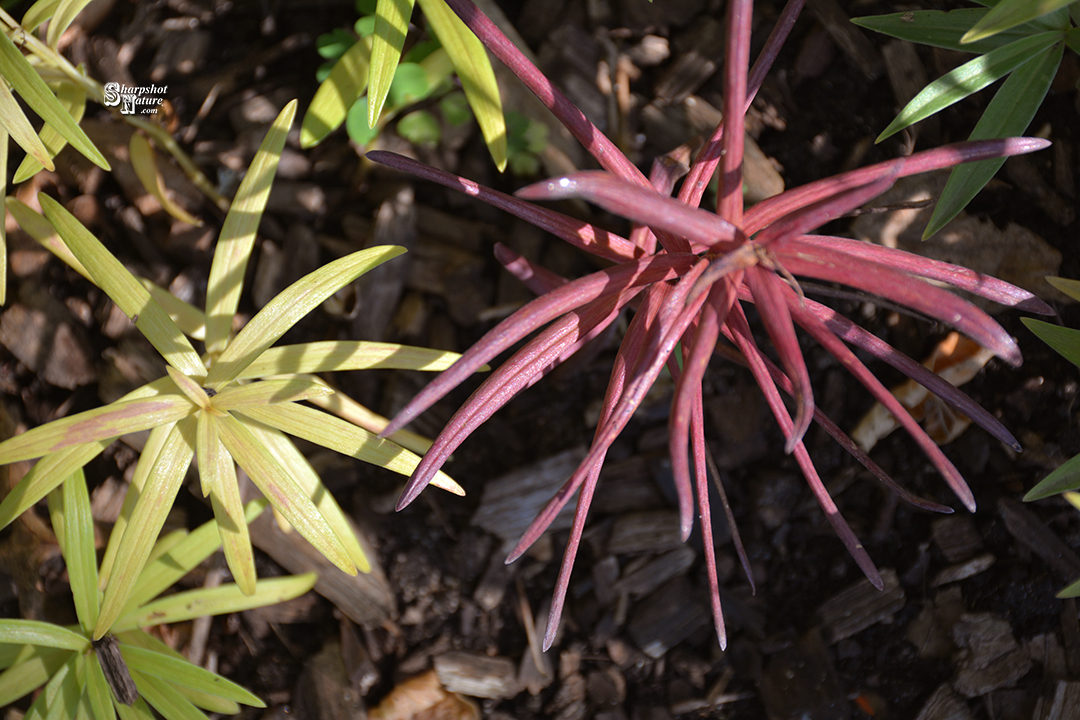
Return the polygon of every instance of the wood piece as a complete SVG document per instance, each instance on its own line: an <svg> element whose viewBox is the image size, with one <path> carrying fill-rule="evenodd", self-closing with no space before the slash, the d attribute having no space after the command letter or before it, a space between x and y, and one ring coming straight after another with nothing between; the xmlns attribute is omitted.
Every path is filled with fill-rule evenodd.
<svg viewBox="0 0 1080 720"><path fill-rule="evenodd" d="M964 562L950 566L937 573L931 581L930 586L935 587L950 583L957 582L980 573L990 568L996 561L996 557L989 553L984 553Z"/></svg>
<svg viewBox="0 0 1080 720"><path fill-rule="evenodd" d="M837 0L810 0L808 5L843 52L868 80L874 80L881 75L883 63L881 56L859 27L851 23L849 17Z"/></svg>
<svg viewBox="0 0 1080 720"><path fill-rule="evenodd" d="M928 604L908 626L905 634L906 638L917 650L920 658L946 658L956 649L952 639L952 627L964 612L965 608L960 587L955 585L946 588L936 594L933 604Z"/></svg>
<svg viewBox="0 0 1080 720"><path fill-rule="evenodd" d="M672 578L682 575L692 566L696 553L687 545L681 544L668 552L653 559L631 573L626 574L615 583L612 589L616 595L626 594L633 598L641 597L649 593Z"/></svg>
<svg viewBox="0 0 1080 720"><path fill-rule="evenodd" d="M954 626L952 633L954 641L961 650L956 657L957 673L953 681L954 688L962 695L970 698L980 696L1003 687L1009 687L1031 669L1032 662L1025 649L1020 646L1013 635L1011 625L1005 619L991 613L965 613Z"/></svg>
<svg viewBox="0 0 1080 720"><path fill-rule="evenodd" d="M973 720L974 716L964 699L957 695L948 684L943 684L937 688L923 706L916 720Z"/></svg>
<svg viewBox="0 0 1080 720"><path fill-rule="evenodd" d="M513 697L519 691L514 664L509 658L489 656L459 651L453 651L434 657L435 672L441 684L449 691L474 697L495 699Z"/></svg>
<svg viewBox="0 0 1080 720"><path fill-rule="evenodd" d="M655 92L656 98L662 103L675 105L680 103L697 90L716 71L725 45L725 28L723 23L706 16L693 29L685 42L681 43L677 59L663 74L657 84Z"/></svg>
<svg viewBox="0 0 1080 720"><path fill-rule="evenodd" d="M998 500L998 509L1005 522L1006 529L1021 543L1041 558L1070 581L1080 576L1080 557L1070 548L1033 513L1022 506L1019 502L1005 498Z"/></svg>
<svg viewBox="0 0 1080 720"><path fill-rule="evenodd" d="M355 718L359 720L365 716L361 697L349 683L339 641L332 638L318 653L306 660L292 700L297 716L314 720L336 720L346 718Z"/></svg>
<svg viewBox="0 0 1080 720"><path fill-rule="evenodd" d="M1075 598L1066 598L1062 600L1061 613L1061 627L1066 657L1066 662L1069 672L1074 676L1080 674L1080 625Z"/></svg>
<svg viewBox="0 0 1080 720"><path fill-rule="evenodd" d="M1080 717L1080 682L1062 680L1057 683L1053 700L1045 714L1037 713L1032 717L1036 720L1065 720Z"/></svg>
<svg viewBox="0 0 1080 720"><path fill-rule="evenodd" d="M884 585L880 592L866 579L860 581L834 596L821 605L817 612L822 624L826 640L831 644L852 636L860 631L889 617L905 605L905 595L895 571L891 569L883 569L881 575Z"/></svg>
<svg viewBox="0 0 1080 720"><path fill-rule="evenodd" d="M319 577L314 589L334 604L351 620L359 625L367 627L381 626L397 616L396 599L382 570L377 563L377 555L355 524L349 522L372 566L372 572L349 576L336 567L296 532L283 533L274 520L271 512L266 511L249 526L252 543L272 557L276 562L290 572L296 574L311 571L317 572Z"/></svg>
<svg viewBox="0 0 1080 720"><path fill-rule="evenodd" d="M899 109L907 105L929 82L928 75L917 52L913 43L901 40L892 40L884 45L881 50L890 84ZM931 117L911 127L909 131L916 138L925 131L932 138L936 138L939 133L940 122L936 115Z"/></svg>
<svg viewBox="0 0 1080 720"><path fill-rule="evenodd" d="M20 287L19 301L10 305L0 315L0 342L22 363L50 384L70 390L95 381L97 376L92 359L94 355L85 329L74 321L69 310L62 302L51 297L46 289L35 282L27 282Z"/></svg>
<svg viewBox="0 0 1080 720"><path fill-rule="evenodd" d="M776 654L768 664L760 684L760 697L771 718L813 718L823 720L844 720L850 716L850 709L834 668L832 657L817 629L811 631L799 643Z"/></svg>
<svg viewBox="0 0 1080 720"><path fill-rule="evenodd" d="M477 584L473 594L474 601L484 610L489 612L495 609L502 601L508 584L513 574L513 566L507 565L504 559L513 545L508 544L503 548L491 554L487 568Z"/></svg>
<svg viewBox="0 0 1080 720"><path fill-rule="evenodd" d="M644 552L663 552L681 545L679 513L673 510L653 510L626 514L616 518L612 525L611 533L608 543L608 550L612 555L634 554Z"/></svg>
<svg viewBox="0 0 1080 720"><path fill-rule="evenodd" d="M412 188L406 185L390 198L383 202L376 214L374 232L370 246L395 245L407 248L410 252L380 265L361 276L354 282L357 292L357 303L361 310L353 321L352 336L366 340L379 341L386 339L386 330L394 315L409 273L409 257L416 246L416 212Z"/></svg>
<svg viewBox="0 0 1080 720"><path fill-rule="evenodd" d="M485 485L479 508L472 518L471 524L479 527L504 540L517 540L548 501L574 471L587 453L583 446L563 452L527 467L509 473L489 482ZM551 524L549 531L569 528L572 521L575 503L573 498Z"/></svg>
<svg viewBox="0 0 1080 720"><path fill-rule="evenodd" d="M679 577L663 586L634 607L628 625L628 631L632 640L645 654L653 658L660 658L673 646L702 631L711 624L711 618L704 605L697 601L689 582L685 577Z"/></svg>
<svg viewBox="0 0 1080 720"><path fill-rule="evenodd" d="M975 526L974 521L969 515L958 515L938 519L932 522L931 529L933 540L948 561L954 563L968 559L981 550L983 546L982 538Z"/></svg>

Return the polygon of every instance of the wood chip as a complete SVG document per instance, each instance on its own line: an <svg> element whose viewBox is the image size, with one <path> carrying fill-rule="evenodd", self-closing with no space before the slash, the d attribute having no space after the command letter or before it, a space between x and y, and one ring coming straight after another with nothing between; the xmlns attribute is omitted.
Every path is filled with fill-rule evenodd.
<svg viewBox="0 0 1080 720"><path fill-rule="evenodd" d="M771 718L812 718L823 720L844 720L850 716L850 707L839 683L831 655L817 629L811 631L796 645L779 652L768 663L760 684L760 697Z"/></svg>
<svg viewBox="0 0 1080 720"><path fill-rule="evenodd" d="M34 283L26 283L20 288L19 301L6 308L0 316L0 342L23 364L51 385L71 390L95 381L97 376L92 359L94 355L85 329L73 321L70 311L62 302L51 297L45 288Z"/></svg>
<svg viewBox="0 0 1080 720"><path fill-rule="evenodd" d="M963 698L957 695L949 685L943 684L937 688L924 705L916 719L917 720L973 720L974 716Z"/></svg>
<svg viewBox="0 0 1080 720"><path fill-rule="evenodd" d="M386 331L393 318L404 290L405 280L409 274L412 252L416 247L416 214L413 189L409 186L404 186L395 194L381 204L375 218L374 234L369 246L397 245L410 250L402 256L397 257L370 270L355 281L353 285L357 292L356 303L361 310L354 319L352 329L353 337L374 341L386 340Z"/></svg>
<svg viewBox="0 0 1080 720"><path fill-rule="evenodd" d="M1080 717L1080 682L1062 680L1057 683L1053 699L1049 706L1041 712L1038 706L1032 720L1067 720Z"/></svg>
<svg viewBox="0 0 1080 720"><path fill-rule="evenodd" d="M517 540L544 506L583 460L586 453L585 447L578 447L553 456L531 466L519 469L485 484L479 508L472 518L472 525L477 526L504 540ZM548 531L569 528L572 522L575 502L572 498L552 523Z"/></svg>
<svg viewBox="0 0 1080 720"><path fill-rule="evenodd" d="M681 544L668 552L651 560L641 567L619 579L611 589L617 595L626 594L633 598L641 597L649 593L672 578L682 575L692 566L696 553L687 545Z"/></svg>
<svg viewBox="0 0 1080 720"><path fill-rule="evenodd" d="M332 564L297 532L283 533L274 520L271 512L266 511L249 526L252 543L268 554L280 565L291 573L297 574L315 570L319 577L314 589L337 606L348 618L359 625L369 627L381 626L397 616L396 599L383 572L377 563L377 555L357 527L351 524L372 566L372 572L349 576Z"/></svg>
<svg viewBox="0 0 1080 720"><path fill-rule="evenodd" d="M936 519L931 523L931 531L934 542L949 562L958 562L969 558L981 550L983 546L982 539L971 516L967 515L958 515Z"/></svg>
<svg viewBox="0 0 1080 720"><path fill-rule="evenodd" d="M665 585L634 607L628 625L628 631L632 639L645 654L653 658L660 658L672 647L697 633L704 631L711 623L711 618L704 605L698 602L688 580L684 577L679 577Z"/></svg>
<svg viewBox="0 0 1080 720"><path fill-rule="evenodd" d="M654 510L632 513L620 516L613 522L607 550L614 555L634 554L644 552L662 552L681 546L679 513L673 510Z"/></svg>
<svg viewBox="0 0 1080 720"><path fill-rule="evenodd" d="M868 80L874 80L881 75L883 64L881 56L859 27L851 23L850 19L837 0L810 0L808 5L836 43L844 53Z"/></svg>
<svg viewBox="0 0 1080 720"><path fill-rule="evenodd" d="M349 682L339 642L334 639L327 642L320 652L306 659L292 701L297 716L314 720L333 720L364 717L361 698Z"/></svg>
<svg viewBox="0 0 1080 720"><path fill-rule="evenodd" d="M1017 540L1041 558L1068 580L1073 580L1080 576L1080 557L1049 529L1043 521L1016 501L1003 498L998 501L998 509L1005 522L1006 528Z"/></svg>
<svg viewBox="0 0 1080 720"><path fill-rule="evenodd" d="M905 605L905 595L895 571L891 569L883 569L881 575L884 585L880 592L866 578L834 596L823 604L818 610L826 639L831 644L852 636L870 626L889 618Z"/></svg>
<svg viewBox="0 0 1080 720"><path fill-rule="evenodd" d="M905 637L917 650L920 658L947 658L955 648L952 638L952 627L965 611L965 605L959 586L950 586L937 593L932 604L926 605L917 617L907 627Z"/></svg>
<svg viewBox="0 0 1080 720"><path fill-rule="evenodd" d="M723 23L706 15L692 30L689 36L680 45L677 59L664 72L657 84L655 92L656 98L662 103L674 105L680 103L697 90L716 71L724 46L725 28Z"/></svg>
<svg viewBox="0 0 1080 720"><path fill-rule="evenodd" d="M996 560L995 556L989 553L984 553L961 563L950 566L937 573L931 581L930 587L938 587L942 585L959 581L983 572L992 566Z"/></svg>
<svg viewBox="0 0 1080 720"><path fill-rule="evenodd" d="M514 663L508 658L487 656L473 653L454 651L434 657L434 668L441 684L449 691L480 698L509 698L517 694L519 690Z"/></svg>
<svg viewBox="0 0 1080 720"><path fill-rule="evenodd" d="M1011 625L1005 619L991 613L967 613L962 615L953 628L953 640L962 651L955 657L958 670L953 682L954 688L962 695L970 698L980 696L1003 687L1009 687L1031 670L1032 662L1025 649L1020 646L1013 635Z"/></svg>

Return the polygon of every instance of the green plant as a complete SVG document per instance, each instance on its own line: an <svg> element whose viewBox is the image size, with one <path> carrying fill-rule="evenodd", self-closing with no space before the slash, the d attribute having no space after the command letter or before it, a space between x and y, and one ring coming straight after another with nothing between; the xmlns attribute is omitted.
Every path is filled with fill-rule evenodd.
<svg viewBox="0 0 1080 720"><path fill-rule="evenodd" d="M55 421L0 443L0 464L42 457L0 504L0 527L6 526L123 434L151 430L103 560L100 579L105 593L92 637L100 639L125 610L192 457L197 456L202 492L212 503L228 564L242 592L256 592L255 568L233 461L244 469L275 510L338 567L352 575L369 564L337 503L298 449L285 437L285 432L407 476L419 463L417 455L350 422L299 404L303 400L333 408L332 388L310 373L376 367L430 370L446 368L456 355L387 344L341 341L270 347L277 339L333 293L368 270L404 252L398 247L372 247L333 261L293 284L260 310L234 338L230 334L257 228L297 104L288 104L271 127L239 189L222 228L208 281L206 314L133 277L101 243L54 199L39 194L45 218L12 198L7 205L22 227L96 284L115 302L166 360L168 375L140 388L109 405ZM205 343L205 354L200 357L184 333ZM451 479L443 475L439 484L453 492L463 493Z"/></svg>
<svg viewBox="0 0 1080 720"><path fill-rule="evenodd" d="M56 49L60 38L89 0L60 3L54 0L37 0L24 15L21 23L0 7L0 75L6 82L0 83L0 166L7 168L9 138L27 153L11 178L13 184L23 183L42 169L53 169L53 159L68 143L101 169L110 170L110 165L79 125L88 100L104 104L105 93L102 85L87 75L83 67L76 67ZM229 205L162 126L138 115L117 113L118 117L145 133L172 156L200 190L222 210ZM3 225L0 221L0 305L6 301L6 244ZM15 94L44 121L40 132L36 131L16 99ZM7 194L7 176L5 172L0 179L0 197ZM40 39L37 34L46 24L48 29ZM152 183L146 188L156 195ZM164 206L172 213L173 208L166 202ZM139 174L145 184L149 178Z"/></svg>
<svg viewBox="0 0 1080 720"><path fill-rule="evenodd" d="M1063 493L1069 502L1080 509L1080 495L1073 491L1080 489L1080 454L1067 461L1038 483L1024 497L1024 501L1032 501ZM1022 321L1028 329L1068 361L1080 368L1080 330L1073 329L1029 318L1023 318ZM1080 281L1057 277L1046 277L1047 281L1057 289L1074 299L1080 302ZM1059 597L1080 597L1080 580L1060 591Z"/></svg>
<svg viewBox="0 0 1080 720"><path fill-rule="evenodd" d="M420 44L401 57L415 0L359 0L356 7L363 17L354 25L358 40L346 31L338 30L320 37L319 52L334 64L327 72L301 124L301 146L310 148L323 140L325 136L345 123L351 139L365 146L405 107L451 89L447 79L456 71L494 161L501 171L507 165L507 131L494 72L482 44L445 4L445 0L419 0L436 42ZM427 110L418 110L403 117L397 126L400 134L418 144L438 143L437 122ZM439 103L445 119L450 123L463 122L459 101L450 93Z"/></svg>
<svg viewBox="0 0 1080 720"><path fill-rule="evenodd" d="M1059 67L1066 46L1080 53L1080 7L1070 0L974 0L987 7L950 11L917 11L852 19L855 24L904 40L980 55L925 87L877 138L879 142L1007 76L969 137L969 141L1014 136L1024 133L1043 101ZM924 239L930 237L956 216L989 181L1005 161L1001 158L954 167L924 233Z"/></svg>
<svg viewBox="0 0 1080 720"><path fill-rule="evenodd" d="M292 599L312 589L316 579L315 573L260 581L249 594L232 584L210 589L199 589L158 597L222 545L213 521L189 533L181 530L160 539L150 553L152 559L138 575L131 596L119 616L98 633L100 599L89 494L82 470L77 470L49 494L48 503L52 525L67 566L78 626L66 627L39 621L0 618L0 706L5 706L43 686L25 717L30 720L59 717L133 720L154 718L151 707L168 720L206 718L199 708L218 713L236 714L240 703L262 708L266 706L246 689L192 663L145 630L150 627L189 620L199 616L231 613ZM243 519L252 520L266 508L265 500L249 503Z"/></svg>

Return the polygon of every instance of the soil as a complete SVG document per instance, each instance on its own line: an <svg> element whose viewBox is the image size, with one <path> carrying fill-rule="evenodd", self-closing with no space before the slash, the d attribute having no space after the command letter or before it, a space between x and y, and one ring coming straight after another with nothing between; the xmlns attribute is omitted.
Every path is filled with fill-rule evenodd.
<svg viewBox="0 0 1080 720"><path fill-rule="evenodd" d="M536 474L539 462L589 443L619 337L607 339L516 398L472 435L444 468L468 490L465 499L428 489L410 508L392 512L403 479L382 470L320 458L327 483L361 526L394 595L393 617L384 622L355 625L332 602L312 593L285 608L214 619L205 658L268 702L266 710L246 709L244 717L412 717L383 702L434 665L451 691L451 662L476 657L506 659L512 672L478 669L497 695L445 711L458 718L1041 718L1056 694L1080 677L1080 631L1076 603L1054 596L1080 569L1080 515L1059 497L1020 507L1024 491L1079 450L1076 369L1037 340L1010 310L995 316L1019 340L1025 363L1018 370L994 359L964 389L1015 434L1026 450L1019 455L974 427L943 448L971 484L980 509L968 516L919 450L901 432L880 440L872 458L914 493L959 509L954 516L937 516L897 501L823 432L812 429L807 447L842 513L880 568L895 572L886 594L858 592L866 583L814 500L746 370L716 359L706 379L707 432L754 572L755 594L740 569L730 541L718 546L730 645L722 652L709 623L700 536L691 539L692 564L641 596L614 593L610 586L653 557L672 557L661 528L617 554L609 546L629 519L671 510L666 438L670 383L661 382L612 449L572 580L560 638L547 655L548 675L518 669L533 661L523 613L544 615L566 540L566 530L550 533L527 555L500 573L503 541L473 523L487 485L514 471ZM525 248L547 266L573 278L596 268L588 257L530 231L513 218L428 183L418 182L363 161L342 130L301 154L296 143L261 228L259 261L275 253L327 262L337 249L369 240L375 227L411 244L412 266L381 324L345 297L337 313L321 309L285 338L288 343L347 337L369 320L382 337L363 337L463 351L527 296L492 258L494 240ZM259 110L298 97L303 112L317 88L315 37L334 28L351 28L357 15L351 3L118 2L99 25L76 34L66 52L102 80L167 84L174 134L227 195L264 128ZM910 138L871 143L899 107L882 67L859 66L806 10L751 111L751 132L788 189L841 170L897 156ZM680 61L696 73L695 31L723 16L720 0L556 2L554 0L502 4L556 81L598 104L601 123L608 101L596 86L599 62L638 46L647 35L669 40L670 53L631 82L633 107L621 135L642 167L694 133L678 126L670 97L656 97ZM93 372L79 384L46 379L41 369L0 347L0 382L6 414L28 427L97 405L115 358L138 358L140 338L108 331L109 302L99 291L54 260L41 262L26 237L10 233L14 304L30 305L33 288L45 288L77 329ZM159 210L132 222L130 211L145 205L112 175L91 179L74 169L39 176L40 186L70 206L131 267L200 304L215 237L179 227ZM1069 55L1031 130L1048 135L1059 149L1033 157L1029 165L1071 214L1052 211L1007 169L967 209L991 229L1028 228L1062 256L1045 274L1079 277L1075 171L1079 168L1075 55ZM494 171L471 125L436 148L413 148L389 131L378 143L508 192L530 180ZM925 359L949 329L888 310L874 310L864 297L828 301L916 359ZM816 397L835 422L850 431L873 403L825 352L804 341ZM353 397L391 416L427 380L415 372L350 373L333 379ZM986 91L942 113L916 140L918 149L966 138L990 97ZM105 488L123 482L137 455L118 443L88 468L97 508L107 505ZM459 389L417 422L416 431L434 435L477 383ZM63 578L56 565L42 565L50 620L63 615ZM182 492L173 521L193 526L211 516L201 501ZM780 2L756 2L755 55L779 14ZM851 16L908 10L914 3L840 2ZM213 229L222 215L197 194L180 198ZM918 54L931 79L957 58L920 48ZM694 96L720 106L720 73L708 72ZM1048 296L1064 326L1080 327L1080 309ZM618 231L621 221L584 206L565 208ZM4 616L17 617L27 599L14 590L5 596ZM375 219L401 203L412 228ZM181 626L164 635L185 653L193 630ZM89 107L87 117L105 127L119 124L103 108ZM846 635L840 615L867 615L866 625ZM193 53L190 66L165 50L179 44ZM260 575L285 573L260 553ZM896 373L872 364L889 387L901 381ZM941 582L940 572L966 568L970 576ZM259 301L248 292L242 309L253 314ZM957 550L948 533L962 533L969 544ZM279 290L289 266L267 281ZM887 40L868 32L863 37L879 49ZM851 228L845 219L828 229L841 235ZM660 121L651 120L642 108L660 107Z"/></svg>

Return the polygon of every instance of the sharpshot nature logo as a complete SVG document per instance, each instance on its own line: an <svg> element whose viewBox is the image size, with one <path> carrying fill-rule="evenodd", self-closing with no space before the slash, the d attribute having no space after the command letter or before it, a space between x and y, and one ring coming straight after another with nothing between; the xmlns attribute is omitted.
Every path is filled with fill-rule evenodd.
<svg viewBox="0 0 1080 720"><path fill-rule="evenodd" d="M114 82L109 82L104 87L104 97L103 104L107 107L114 107L119 105L121 114L127 115L134 114L156 114L160 105L164 100L164 96L168 89L168 85L130 86Z"/></svg>

